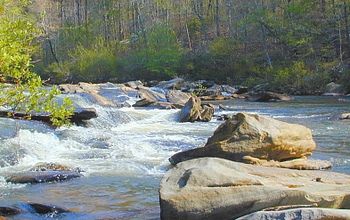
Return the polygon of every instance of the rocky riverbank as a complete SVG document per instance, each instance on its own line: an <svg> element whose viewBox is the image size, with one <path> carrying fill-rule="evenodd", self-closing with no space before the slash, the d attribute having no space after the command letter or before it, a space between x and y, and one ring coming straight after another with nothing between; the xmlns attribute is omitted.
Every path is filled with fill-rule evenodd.
<svg viewBox="0 0 350 220"><path fill-rule="evenodd" d="M207 144L203 147L178 153L168 159L175 166L163 176L159 189L161 212L161 219L257 219L261 218L300 219L309 216L305 219L346 219L350 218L350 185L350 176L327 171L332 165L329 161L325 161L308 159L316 147L311 131L306 127L302 125L286 123L268 117L243 113L238 113L217 128L212 137L208 139ZM273 213L268 211L278 211Z"/></svg>
<svg viewBox="0 0 350 220"><path fill-rule="evenodd" d="M162 218L167 219L181 218L188 219L238 218L245 219L253 219L259 216L269 216L306 215L305 213L313 213L312 219L317 219L315 215L333 216L340 217L348 215L348 176L326 171L332 165L329 161L313 160L308 158L317 147L308 128L297 124L285 123L268 117L241 112L237 114L222 116L225 120L203 147L177 153L169 158L174 167L165 174L159 188L159 192ZM177 109L181 109L178 114L177 122L208 122L219 113L225 106L209 104L213 101L224 99L239 99L253 101L288 101L294 98L280 94L274 94L257 87L254 91L242 87L238 88L222 85L212 85L208 82L194 83L192 87L186 87L187 82L180 78L148 86L138 81L116 84L109 83L97 84L80 83L75 85L59 85L64 94L75 93L98 105L105 106L109 109L127 108L158 109ZM52 182L71 181L78 177L83 177L78 168L70 168L59 164L45 163L19 173L6 173L5 181L12 183L44 184ZM347 121L349 115L343 114L329 119ZM185 126L196 124L205 125L201 123L189 123L183 124L174 122L178 125ZM26 210L14 210L14 213L25 213ZM11 207L3 207L4 211L11 210ZM257 98L258 94L264 94L263 98ZM93 110L97 118L99 112ZM347 102L347 98L338 100ZM92 142L97 137L91 137ZM88 158L84 154L81 158Z"/></svg>

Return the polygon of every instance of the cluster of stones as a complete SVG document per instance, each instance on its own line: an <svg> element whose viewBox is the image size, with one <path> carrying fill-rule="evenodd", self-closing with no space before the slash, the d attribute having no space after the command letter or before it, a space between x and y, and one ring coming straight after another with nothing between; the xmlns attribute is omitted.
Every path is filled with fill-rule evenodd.
<svg viewBox="0 0 350 220"><path fill-rule="evenodd" d="M302 125L287 123L263 116L244 113L237 113L218 127L213 136L209 138L205 146L175 154L169 160L174 165L162 178L159 189L161 213L161 219L303 219L350 219L350 176L325 170L331 167L331 163L326 161L307 159L316 147L310 129Z"/></svg>

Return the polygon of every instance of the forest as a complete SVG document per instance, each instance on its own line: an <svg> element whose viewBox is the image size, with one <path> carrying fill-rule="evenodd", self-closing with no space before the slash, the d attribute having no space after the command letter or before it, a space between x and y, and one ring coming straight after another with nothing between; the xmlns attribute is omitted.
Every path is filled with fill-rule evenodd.
<svg viewBox="0 0 350 220"><path fill-rule="evenodd" d="M124 82L128 80L163 80L180 77L190 80L207 79L223 84L250 86L269 82L269 90L299 95L316 94L329 82L341 83L350 93L350 50L349 7L350 1L346 0L186 0L179 1L171 0L52 0L35 0L25 6L26 17L34 22L38 31L34 40L36 49L33 53L34 72L50 83L105 82Z"/></svg>

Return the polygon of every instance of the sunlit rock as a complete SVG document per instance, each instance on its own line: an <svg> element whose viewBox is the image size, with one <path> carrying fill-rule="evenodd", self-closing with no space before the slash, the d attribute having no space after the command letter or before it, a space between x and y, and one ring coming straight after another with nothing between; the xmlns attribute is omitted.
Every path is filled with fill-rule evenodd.
<svg viewBox="0 0 350 220"><path fill-rule="evenodd" d="M170 103L184 106L191 96L191 94L189 93L183 92L179 90L175 90L171 89L173 90L168 90L166 94L167 99Z"/></svg>
<svg viewBox="0 0 350 220"><path fill-rule="evenodd" d="M28 171L73 171L80 172L82 171L79 167L77 168L70 167L62 164L56 163L50 163L40 162L36 164Z"/></svg>
<svg viewBox="0 0 350 220"><path fill-rule="evenodd" d="M214 107L211 105L202 105L200 98L191 96L179 113L179 121L182 122L206 121L210 121L213 116L214 112Z"/></svg>
<svg viewBox="0 0 350 220"><path fill-rule="evenodd" d="M350 219L350 209L343 209L321 208L310 208L302 207L300 208L294 208L282 210L272 210L260 211L235 219L237 220L241 220L264 219L278 219L282 220L303 219L322 220L331 219L342 220L346 220Z"/></svg>
<svg viewBox="0 0 350 220"><path fill-rule="evenodd" d="M274 161L279 161L279 162L306 157L311 155L316 146L312 136L311 130L302 125L288 123L276 120L269 117L259 115L244 113L239 113L236 115L232 116L231 120L227 120L216 129L213 136L209 138L205 146L176 154L169 159L173 165L185 160L202 157L218 157L228 159L234 161L254 163L259 160ZM194 107L198 108L198 104Z"/></svg>
<svg viewBox="0 0 350 220"><path fill-rule="evenodd" d="M159 82L156 86L163 89L176 89L180 88L182 83L184 83L185 80L182 78L174 78L176 79L171 79L173 80Z"/></svg>
<svg viewBox="0 0 350 220"><path fill-rule="evenodd" d="M193 220L200 219L233 219L265 209L278 206L315 206L325 208L346 209L350 208L350 176L333 172L314 170L298 170L259 166L241 163L219 158L206 157L185 161L178 164L167 172L163 177L160 184L159 193L160 197L161 217L163 220L170 219L189 219Z"/></svg>

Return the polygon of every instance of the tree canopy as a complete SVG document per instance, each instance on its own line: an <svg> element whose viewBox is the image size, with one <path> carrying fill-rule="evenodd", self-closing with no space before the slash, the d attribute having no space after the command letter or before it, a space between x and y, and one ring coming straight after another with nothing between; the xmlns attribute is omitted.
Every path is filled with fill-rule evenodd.
<svg viewBox="0 0 350 220"><path fill-rule="evenodd" d="M40 28L45 34L45 38L40 38L40 49L34 57L42 62L37 63L35 71L44 78L50 78L59 82L69 82L88 81L92 82L111 81L166 79L177 76L193 79L212 79L220 83L240 84L249 86L259 83L269 82L272 89L301 94L312 94L331 81L343 83L349 90L349 72L348 68L350 52L349 7L349 0L263 0L244 1L240 0L186 0L182 1L168 0L103 0L99 1L87 0L37 0L26 8L40 19Z"/></svg>

